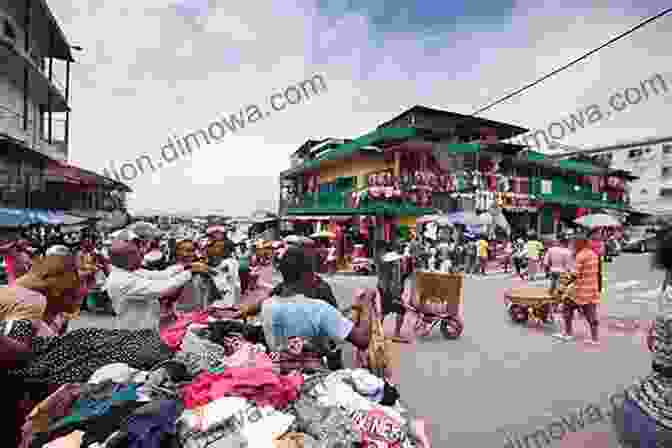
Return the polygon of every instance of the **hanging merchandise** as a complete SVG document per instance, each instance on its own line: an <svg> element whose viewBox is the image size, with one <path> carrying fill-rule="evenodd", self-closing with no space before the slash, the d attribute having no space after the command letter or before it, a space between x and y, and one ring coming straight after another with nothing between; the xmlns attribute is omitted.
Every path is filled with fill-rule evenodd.
<svg viewBox="0 0 672 448"><path fill-rule="evenodd" d="M392 240L392 222L388 219L384 219L384 237L383 239L387 242L393 241Z"/></svg>
<svg viewBox="0 0 672 448"><path fill-rule="evenodd" d="M488 190L492 192L496 192L497 190L497 176L494 174L489 174L487 177L487 186Z"/></svg>

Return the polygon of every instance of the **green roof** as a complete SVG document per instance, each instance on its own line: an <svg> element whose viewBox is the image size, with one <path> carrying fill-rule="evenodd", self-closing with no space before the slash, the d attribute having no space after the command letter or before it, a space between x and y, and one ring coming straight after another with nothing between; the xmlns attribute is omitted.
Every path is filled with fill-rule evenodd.
<svg viewBox="0 0 672 448"><path fill-rule="evenodd" d="M536 162L549 160L544 154L534 151L527 151L525 154L526 159L530 161Z"/></svg>
<svg viewBox="0 0 672 448"><path fill-rule="evenodd" d="M574 161L574 160L565 159L558 162L558 166L567 170L575 172L579 174L588 175L595 175L604 174L604 169L595 166L590 163Z"/></svg>

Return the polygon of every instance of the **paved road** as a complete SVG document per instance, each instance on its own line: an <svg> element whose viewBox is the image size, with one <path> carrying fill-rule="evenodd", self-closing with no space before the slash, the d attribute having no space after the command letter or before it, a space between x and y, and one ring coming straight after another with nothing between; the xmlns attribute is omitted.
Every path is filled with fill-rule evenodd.
<svg viewBox="0 0 672 448"><path fill-rule="evenodd" d="M656 295L662 275L649 269L649 261L646 255L624 255L609 265L607 294L601 306L603 341L599 348L588 347L581 341L570 343L559 342L551 336L552 329L537 329L510 323L502 301L503 291L522 282L504 274L493 274L484 278L466 279L463 312L466 330L460 340L452 341L442 339L438 330L432 336L403 347L398 377L402 397L417 414L428 418L435 447L458 446L529 448L585 446L578 439L592 438L591 447L616 446L607 423L588 424L582 433L568 435L563 441L554 441L550 438L561 434L574 411L589 404L607 407L609 394L619 392L637 376L648 373L650 356L644 347L642 331L619 329L617 319L621 317L649 319L655 311ZM339 299L346 306L358 288L375 286L374 277L327 277ZM507 445L504 433L517 434L521 438L553 423L550 436L539 433L518 445ZM108 325L107 319L87 316L78 325ZM575 326L578 338L587 336L586 326L580 322ZM410 318L405 327L407 335L413 322ZM266 277L267 283L278 279Z"/></svg>

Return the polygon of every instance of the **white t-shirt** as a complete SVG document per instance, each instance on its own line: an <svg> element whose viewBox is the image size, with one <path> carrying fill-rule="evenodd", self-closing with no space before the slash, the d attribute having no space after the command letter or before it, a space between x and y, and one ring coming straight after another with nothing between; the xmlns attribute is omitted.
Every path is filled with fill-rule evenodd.
<svg viewBox="0 0 672 448"><path fill-rule="evenodd" d="M151 329L158 330L160 314L160 305L158 300L162 295L171 290L182 286L191 279L191 273L178 266L174 266L162 271L149 271L141 269L131 272L112 266L110 274L105 282L104 289L109 295L114 309L117 314L116 321L116 328L133 330L144 329Z"/></svg>

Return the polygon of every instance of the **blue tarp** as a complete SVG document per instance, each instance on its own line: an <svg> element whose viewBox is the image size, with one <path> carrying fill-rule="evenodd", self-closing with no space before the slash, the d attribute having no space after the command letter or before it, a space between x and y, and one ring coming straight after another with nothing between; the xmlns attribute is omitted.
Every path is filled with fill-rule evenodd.
<svg viewBox="0 0 672 448"><path fill-rule="evenodd" d="M0 227L17 227L40 224L48 224L57 225L63 223L65 215L63 212L35 209L22 209L0 208Z"/></svg>

